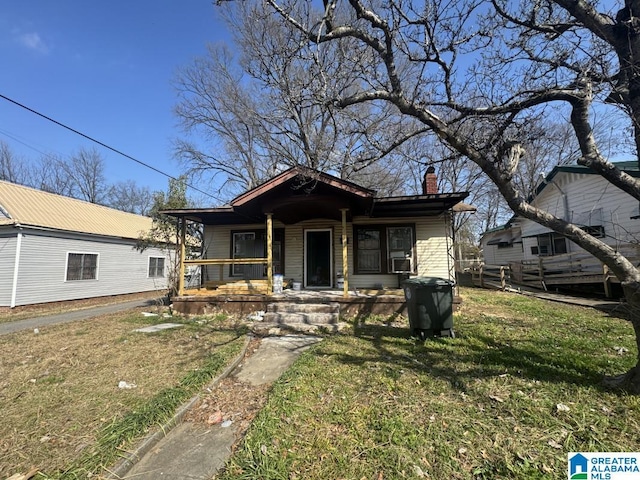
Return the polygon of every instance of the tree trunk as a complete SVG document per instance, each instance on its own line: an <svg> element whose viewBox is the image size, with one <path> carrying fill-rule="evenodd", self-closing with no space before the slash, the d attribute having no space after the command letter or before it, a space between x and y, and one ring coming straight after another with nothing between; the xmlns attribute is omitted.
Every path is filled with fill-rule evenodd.
<svg viewBox="0 0 640 480"><path fill-rule="evenodd" d="M625 373L620 375L604 377L603 385L608 388L625 390L633 394L640 394L640 282L623 283L623 289L628 305L628 313L629 319L633 325L638 353L638 357L635 366Z"/></svg>

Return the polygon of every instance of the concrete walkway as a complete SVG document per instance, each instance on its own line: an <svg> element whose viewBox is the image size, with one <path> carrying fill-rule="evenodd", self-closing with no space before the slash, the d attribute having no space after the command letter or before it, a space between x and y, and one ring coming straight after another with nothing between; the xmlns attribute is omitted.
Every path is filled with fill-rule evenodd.
<svg viewBox="0 0 640 480"><path fill-rule="evenodd" d="M66 323L95 317L103 315L145 306L152 306L157 304L157 299L141 299L128 301L107 305L65 312L58 314L41 316L12 322L0 323L0 335L12 333L24 330L30 330L56 324Z"/></svg>
<svg viewBox="0 0 640 480"><path fill-rule="evenodd" d="M240 435L235 424L227 426L223 424L209 425L181 420L187 410L194 405L198 397L195 397L176 414L178 418L173 420L145 440L136 451L113 470L108 478L115 479L148 480L209 480L222 468L231 454L231 448ZM320 336L286 335L278 337L269 337L262 339L258 349L241 364L242 356L238 358L234 367L217 379L213 384L218 384L223 377L230 375L238 381L251 386L258 386L274 382L298 357L302 352L321 340Z"/></svg>

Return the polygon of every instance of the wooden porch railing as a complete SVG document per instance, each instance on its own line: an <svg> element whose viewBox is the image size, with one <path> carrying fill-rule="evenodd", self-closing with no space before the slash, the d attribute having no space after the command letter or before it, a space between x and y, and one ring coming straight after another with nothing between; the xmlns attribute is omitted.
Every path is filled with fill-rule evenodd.
<svg viewBox="0 0 640 480"><path fill-rule="evenodd" d="M184 260L184 266L193 265L200 265L204 266L215 265L220 265L220 282L223 282L223 267L226 265L232 265L236 264L245 265L268 265L270 259L266 258L245 258L223 259L215 258L217 259L202 259ZM268 291L272 291L273 282L272 275L270 276L268 271L267 279ZM184 284L182 280L180 283L180 295L184 295Z"/></svg>

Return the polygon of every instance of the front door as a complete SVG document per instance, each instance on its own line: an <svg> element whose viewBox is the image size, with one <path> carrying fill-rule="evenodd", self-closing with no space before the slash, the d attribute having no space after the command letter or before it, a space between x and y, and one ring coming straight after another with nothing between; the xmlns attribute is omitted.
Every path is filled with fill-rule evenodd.
<svg viewBox="0 0 640 480"><path fill-rule="evenodd" d="M314 229L305 231L305 250L304 254L305 272L305 287L314 288L330 288L332 285L333 272L332 271L332 229Z"/></svg>

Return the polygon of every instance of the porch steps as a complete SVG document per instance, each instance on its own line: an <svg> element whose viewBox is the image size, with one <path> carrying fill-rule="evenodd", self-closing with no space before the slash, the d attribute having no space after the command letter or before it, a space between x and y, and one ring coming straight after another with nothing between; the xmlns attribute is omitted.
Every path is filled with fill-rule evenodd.
<svg viewBox="0 0 640 480"><path fill-rule="evenodd" d="M339 320L340 305L337 303L299 303L279 302L270 304L267 307L266 312L261 323L261 329L280 328L291 330L308 331L312 331L318 328L327 328L331 330L336 330Z"/></svg>

